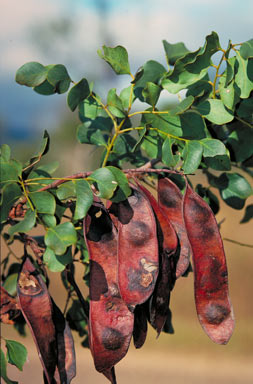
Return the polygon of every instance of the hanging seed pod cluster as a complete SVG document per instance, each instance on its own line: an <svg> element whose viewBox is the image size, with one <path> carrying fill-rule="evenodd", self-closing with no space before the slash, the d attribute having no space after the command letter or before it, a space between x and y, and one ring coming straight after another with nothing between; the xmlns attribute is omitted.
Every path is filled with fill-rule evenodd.
<svg viewBox="0 0 253 384"><path fill-rule="evenodd" d="M89 344L96 369L107 377L112 383L116 383L114 366L126 355L132 336L135 347L139 348L145 343L148 321L157 332L158 337L162 330L166 332L171 325L170 296L177 279L189 271L192 259L194 278L194 289L197 314L201 325L206 333L215 343L226 344L232 335L234 324L233 310L229 297L226 261L222 242L217 223L210 207L190 186L186 180L184 196L177 185L168 178L160 178L158 182L158 201L145 187L135 180L135 185L131 184L131 194L126 200L119 203L108 203L106 207L96 198L84 221L84 234L90 258L90 300L89 323Z"/></svg>

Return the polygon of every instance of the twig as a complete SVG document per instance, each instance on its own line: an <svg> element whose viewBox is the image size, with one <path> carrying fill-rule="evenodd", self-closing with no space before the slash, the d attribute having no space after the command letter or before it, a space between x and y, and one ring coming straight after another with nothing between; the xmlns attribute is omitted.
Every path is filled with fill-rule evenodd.
<svg viewBox="0 0 253 384"><path fill-rule="evenodd" d="M242 246L246 247L253 248L253 245L249 244L242 243L235 240L234 240L227 238L223 238L223 240L236 244Z"/></svg>
<svg viewBox="0 0 253 384"><path fill-rule="evenodd" d="M81 292L75 281L74 277L68 265L66 268L66 275L69 282L73 287L83 308L86 319L88 320L89 316L89 306L87 302L83 297Z"/></svg>

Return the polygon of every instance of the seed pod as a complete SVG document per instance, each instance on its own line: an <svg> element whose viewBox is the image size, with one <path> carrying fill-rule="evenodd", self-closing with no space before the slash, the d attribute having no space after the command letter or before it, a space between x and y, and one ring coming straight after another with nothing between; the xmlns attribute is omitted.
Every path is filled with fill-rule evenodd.
<svg viewBox="0 0 253 384"><path fill-rule="evenodd" d="M132 186L132 194L128 199L118 204L118 277L120 293L122 298L125 302L132 310L138 304L145 302L153 292L158 273L159 262L157 234L155 217L149 202L142 193Z"/></svg>
<svg viewBox="0 0 253 384"><path fill-rule="evenodd" d="M157 331L159 335L167 319L169 309L170 293L174 285L176 279L175 270L175 261L174 256L177 249L178 241L177 236L174 229L165 215L159 206L153 195L142 185L136 181L139 189L143 192L148 199L152 207L155 214L157 225L157 232L159 244L159 272L154 291L150 299L149 307L150 315L150 323Z"/></svg>
<svg viewBox="0 0 253 384"><path fill-rule="evenodd" d="M84 233L90 258L90 301L89 324L89 342L96 369L104 374L112 383L116 382L113 366L124 357L128 350L133 330L134 317L120 296L117 279L117 231L111 219L103 205L96 202L90 209L84 221Z"/></svg>
<svg viewBox="0 0 253 384"><path fill-rule="evenodd" d="M187 269L189 265L190 259L190 247L185 228L183 219L182 210L182 203L183 197L179 189L170 179L166 178L161 178L158 182L158 199L159 205L175 229L179 239L180 248L180 252L179 257L176 268L176 276L177 278L184 274Z"/></svg>
<svg viewBox="0 0 253 384"><path fill-rule="evenodd" d="M190 244L191 244L193 258L194 280L195 300L197 312L200 323L207 334L215 343L222 344L226 344L230 338L232 334L234 326L234 320L233 309L230 300L228 290L228 282L226 262L223 245L215 217L211 209L205 201L187 185L183 205L184 219Z"/></svg>
<svg viewBox="0 0 253 384"><path fill-rule="evenodd" d="M134 324L133 335L134 347L138 349L142 347L145 342L147 334L147 324L146 307L146 303L142 304L135 307L134 314Z"/></svg>
<svg viewBox="0 0 253 384"><path fill-rule="evenodd" d="M19 306L15 298L13 298L1 285L0 290L0 321L6 324L14 324L14 320L18 315L19 317L20 311Z"/></svg>
<svg viewBox="0 0 253 384"><path fill-rule="evenodd" d="M24 262L18 278L17 291L19 303L22 313L31 331L43 367L45 380L49 384L57 383L60 384L69 384L72 379L75 375L75 357L73 339L67 324L63 316L60 311L52 301L45 284L42 278L37 271L28 257L27 257ZM59 354L57 352L61 349Z"/></svg>

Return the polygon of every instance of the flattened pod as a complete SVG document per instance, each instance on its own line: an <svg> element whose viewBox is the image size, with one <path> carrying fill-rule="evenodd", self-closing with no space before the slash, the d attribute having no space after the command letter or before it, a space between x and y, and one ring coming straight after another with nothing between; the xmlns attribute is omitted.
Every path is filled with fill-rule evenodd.
<svg viewBox="0 0 253 384"><path fill-rule="evenodd" d="M17 289L18 299L22 313L31 331L44 371L45 381L49 384L53 383L64 384L69 384L72 379L75 375L75 356L73 339L64 317L56 305L53 303L46 286L42 278L27 256L24 262L18 280Z"/></svg>
<svg viewBox="0 0 253 384"><path fill-rule="evenodd" d="M158 273L159 262L157 234L155 217L149 202L145 196L132 185L132 195L126 200L118 204L118 278L121 297L130 308L134 308L138 304L145 302L153 292Z"/></svg>
<svg viewBox="0 0 253 384"><path fill-rule="evenodd" d="M161 178L158 182L158 199L159 205L162 209L173 226L179 238L180 248L180 252L179 257L176 268L176 276L177 278L184 274L187 269L189 265L190 259L190 247L185 228L183 219L182 210L182 203L183 197L179 189L170 179L166 178Z"/></svg>
<svg viewBox="0 0 253 384"><path fill-rule="evenodd" d="M134 326L133 335L134 347L138 349L142 347L145 342L147 334L147 324L146 307L146 303L142 304L135 307L134 314Z"/></svg>
<svg viewBox="0 0 253 384"><path fill-rule="evenodd" d="M112 383L116 382L113 366L121 360L127 352L133 332L134 317L122 299L119 292L117 280L117 231L110 217L102 204L96 203L90 209L85 219L84 224L85 228L84 233L90 258L90 310L89 315L89 342L96 369L104 374Z"/></svg>
<svg viewBox="0 0 253 384"><path fill-rule="evenodd" d="M215 343L222 344L226 344L230 338L232 334L234 326L234 320L233 309L229 298L227 270L226 261L222 241L214 214L211 209L205 201L187 185L184 200L183 208L185 225L192 250L193 258L195 300L198 317L201 324L206 333Z"/></svg>
<svg viewBox="0 0 253 384"><path fill-rule="evenodd" d="M150 315L150 323L157 331L159 335L167 319L169 309L170 293L174 285L176 279L175 270L175 261L173 256L177 250L178 240L174 229L165 215L159 206L153 195L143 186L136 181L140 190L146 195L154 211L157 221L157 229L159 244L159 255L160 259L159 266L159 272L155 288L151 298L149 307Z"/></svg>

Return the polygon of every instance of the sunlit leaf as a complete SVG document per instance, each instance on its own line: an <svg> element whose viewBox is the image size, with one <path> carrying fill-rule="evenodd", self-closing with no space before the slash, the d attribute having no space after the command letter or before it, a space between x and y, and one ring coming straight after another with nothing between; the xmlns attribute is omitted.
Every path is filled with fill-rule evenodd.
<svg viewBox="0 0 253 384"><path fill-rule="evenodd" d="M113 48L108 47L104 45L102 48L103 48L103 52L100 50L98 50L98 55L108 63L112 68L115 72L117 74L130 74L130 68L128 60L128 55L127 51L124 47L120 46L117 46Z"/></svg>
<svg viewBox="0 0 253 384"><path fill-rule="evenodd" d="M56 255L63 255L66 251L67 247L71 245L76 243L77 239L77 235L74 226L71 222L65 222L61 224L60 224L55 227L48 228L47 232L45 236L45 244L54 251Z"/></svg>
<svg viewBox="0 0 253 384"><path fill-rule="evenodd" d="M47 68L41 64L37 62L29 62L23 65L17 70L15 79L17 83L31 87L33 87L37 86L41 84L46 80L47 74Z"/></svg>

